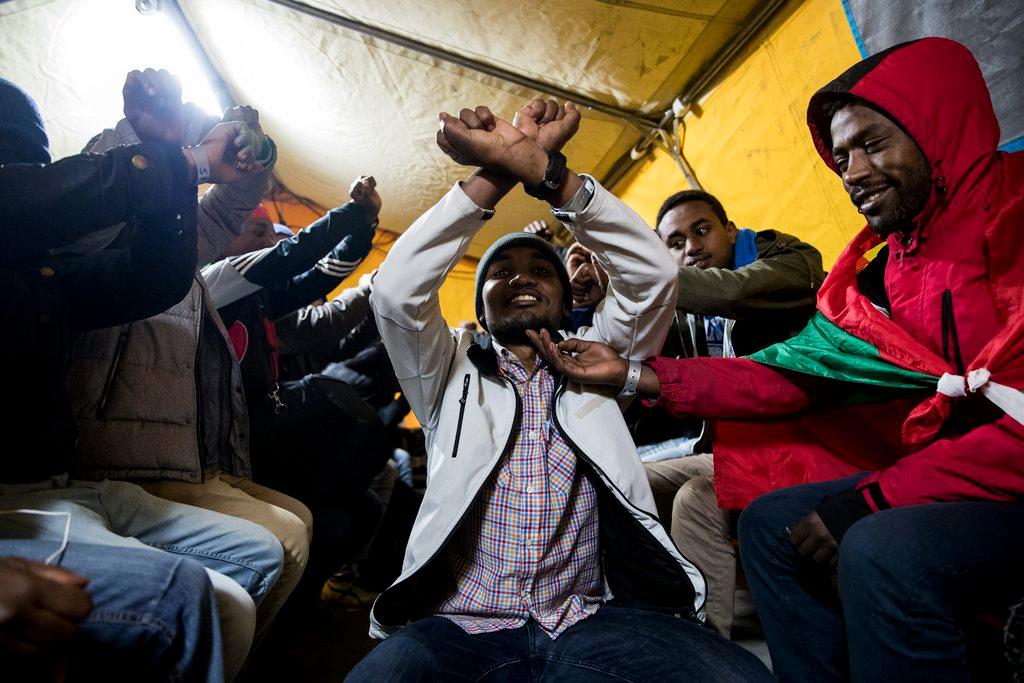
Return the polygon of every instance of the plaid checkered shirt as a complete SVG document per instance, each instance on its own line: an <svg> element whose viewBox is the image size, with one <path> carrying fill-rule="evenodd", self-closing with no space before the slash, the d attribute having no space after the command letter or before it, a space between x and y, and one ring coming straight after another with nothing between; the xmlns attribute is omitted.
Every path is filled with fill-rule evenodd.
<svg viewBox="0 0 1024 683"><path fill-rule="evenodd" d="M578 469L575 456L554 425L551 416L554 379L538 358L531 374L513 354L499 347L499 373L514 384L522 400L522 413L519 431L512 451L505 455L496 479L487 483L460 534L450 545L446 557L456 581L456 591L434 610L472 634L520 627L532 617L553 640L572 625L596 612L602 601L603 591L599 555L597 492Z"/></svg>

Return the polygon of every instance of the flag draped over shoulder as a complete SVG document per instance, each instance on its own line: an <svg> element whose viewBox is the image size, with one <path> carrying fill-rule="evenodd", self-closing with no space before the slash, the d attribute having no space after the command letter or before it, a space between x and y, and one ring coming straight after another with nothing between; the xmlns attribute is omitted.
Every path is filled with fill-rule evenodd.
<svg viewBox="0 0 1024 683"><path fill-rule="evenodd" d="M1024 303L1018 298L1008 324L983 349L961 376L944 360L918 342L871 303L857 288L857 273L869 251L880 242L877 236L866 227L843 252L819 293L818 311L799 335L753 354L749 359L771 367L834 381L846 387L841 404L780 420L750 421L722 420L715 431L716 492L722 508L743 508L762 492L776 488L779 482L801 483L842 477L863 470L879 470L934 440L951 412L952 401L971 393L979 393L1024 424ZM994 295L1005 294L994 281Z"/></svg>
<svg viewBox="0 0 1024 683"><path fill-rule="evenodd" d="M818 312L797 336L747 357L762 364L820 377L884 388L916 390L932 389L936 387L939 377L899 366L882 358L877 348L840 328Z"/></svg>

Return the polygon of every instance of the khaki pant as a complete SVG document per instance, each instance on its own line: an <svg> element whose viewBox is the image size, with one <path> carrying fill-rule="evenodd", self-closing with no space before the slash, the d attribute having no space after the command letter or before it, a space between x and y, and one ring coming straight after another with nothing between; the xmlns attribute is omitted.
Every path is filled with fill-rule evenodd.
<svg viewBox="0 0 1024 683"><path fill-rule="evenodd" d="M736 582L736 550L732 542L731 524L732 513L718 508L713 485L713 460L711 454L700 454L644 464L662 523L669 519L670 534L682 554L702 570L707 582L707 601L705 606L708 622L722 635L730 637L733 619Z"/></svg>
<svg viewBox="0 0 1024 683"><path fill-rule="evenodd" d="M277 582L257 609L256 642L261 638L277 613L299 581L307 563L312 530L312 514L304 504L294 498L260 485L250 480L216 472L207 472L204 482L198 484L166 480L138 482L144 489L158 497L245 519L266 528L278 538L284 550L284 566Z"/></svg>

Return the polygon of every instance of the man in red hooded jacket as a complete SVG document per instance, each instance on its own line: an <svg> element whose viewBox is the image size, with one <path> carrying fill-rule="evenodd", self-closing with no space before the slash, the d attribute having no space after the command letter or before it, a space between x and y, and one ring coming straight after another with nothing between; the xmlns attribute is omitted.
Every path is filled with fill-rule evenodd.
<svg viewBox="0 0 1024 683"><path fill-rule="evenodd" d="M740 520L741 554L778 677L787 681L969 680L964 628L975 613L1005 609L1024 594L1024 409L1020 392L1024 384L1024 154L997 153L999 129L980 69L968 50L954 41L931 38L897 46L855 65L812 97L807 120L822 159L835 171L868 224L839 259L818 295L819 316L879 366L941 378L936 395L899 391L865 405L843 404L867 380L840 381L742 359L656 360L641 372L640 392L674 415L733 420L787 418L789 431L775 431L772 422L746 428L743 449L727 438L716 444L716 489L728 482L728 498L740 507L764 491L792 486L763 495L746 508ZM626 376L622 361L587 343L538 341L555 367L573 380L622 386ZM885 246L865 268L867 252L883 239ZM730 477L719 477L719 459L732 463Z"/></svg>

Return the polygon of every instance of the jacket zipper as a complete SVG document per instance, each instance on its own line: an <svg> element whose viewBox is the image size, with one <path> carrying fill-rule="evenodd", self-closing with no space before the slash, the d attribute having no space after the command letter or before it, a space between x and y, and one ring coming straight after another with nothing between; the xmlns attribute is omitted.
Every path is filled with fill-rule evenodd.
<svg viewBox="0 0 1024 683"><path fill-rule="evenodd" d="M200 476L200 482L205 482L204 455L206 447L203 435L203 412L200 364L200 357L202 349L203 330L205 315L204 289L201 285L199 291L198 302L196 311L198 318L198 332L196 340L196 349L193 362L193 370L196 399L196 434L198 447L196 452L197 458L197 466Z"/></svg>
<svg viewBox="0 0 1024 683"><path fill-rule="evenodd" d="M680 319L680 312L677 308L674 313L675 330L677 334L681 354L676 358L683 358L688 357L688 349L683 332L685 324L687 330L690 330L689 321L689 316L685 315ZM691 347L692 345L692 331L691 333Z"/></svg>
<svg viewBox="0 0 1024 683"><path fill-rule="evenodd" d="M498 377L512 389L516 399L516 410L514 420L504 447L499 457L483 482L474 494L470 503L466 508L466 512L462 516L458 522L447 535L432 555L420 565L419 570L400 584L389 587L378 597L382 597L387 593L393 591L419 574L437 558L444 550L454 535L458 532L469 516L469 512L478 501L480 496L488 481L497 474L505 455L510 451L514 444L514 439L520 423L522 408L522 401L518 391L512 382L499 375Z"/></svg>
<svg viewBox="0 0 1024 683"><path fill-rule="evenodd" d="M564 381L553 393L550 410L553 422L560 434L576 455L580 459L594 470L605 485L616 491L631 508L647 516L652 517L650 513L636 506L612 481L567 434L558 420L556 406L557 399L564 391L566 385ZM687 560L699 573L705 585L705 591L704 602L689 614L692 619L696 620L697 615L706 604L707 596L707 579L701 568L691 561ZM676 548L679 555L685 559L681 552Z"/></svg>
<svg viewBox="0 0 1024 683"><path fill-rule="evenodd" d="M452 458L457 457L464 417L471 376L468 372L464 377L462 395L459 401L460 406L457 427L452 454Z"/></svg>
<svg viewBox="0 0 1024 683"><path fill-rule="evenodd" d="M955 365L959 375L964 376L965 368L962 358L956 325L951 289L945 289L942 296L942 335L943 355L946 361Z"/></svg>
<svg viewBox="0 0 1024 683"><path fill-rule="evenodd" d="M109 398L112 391L112 386L120 365L122 354L128 338L128 328L126 327L119 335L115 348L114 354L104 384L100 399L95 412L95 417L102 420L106 416Z"/></svg>

